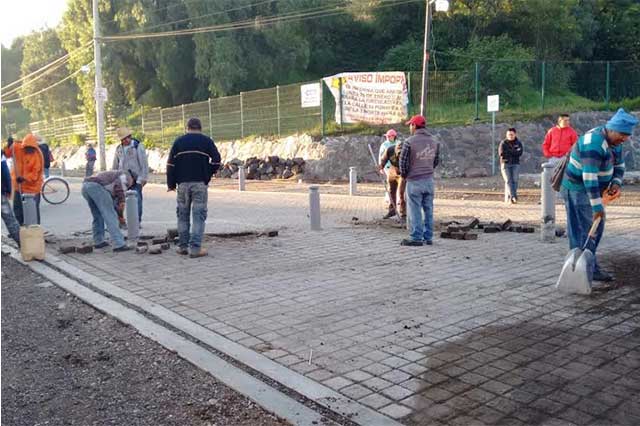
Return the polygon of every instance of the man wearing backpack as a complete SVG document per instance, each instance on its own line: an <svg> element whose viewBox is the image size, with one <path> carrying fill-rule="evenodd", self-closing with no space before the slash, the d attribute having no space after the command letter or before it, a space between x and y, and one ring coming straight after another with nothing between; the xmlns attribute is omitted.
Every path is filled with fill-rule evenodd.
<svg viewBox="0 0 640 426"><path fill-rule="evenodd" d="M52 154L48 145L44 139L38 135L36 135L39 145L39 147L42 153L44 162L44 176L46 180L50 175L50 171L49 171L51 163L53 160Z"/></svg>
<svg viewBox="0 0 640 426"><path fill-rule="evenodd" d="M130 188L137 192L138 196L138 209L139 223L141 223L143 205L142 188L146 185L148 176L148 161L144 145L132 137L132 131L125 127L121 127L116 130L117 137L122 142L116 149L112 167L112 170L133 171L137 176L137 182Z"/></svg>
<svg viewBox="0 0 640 426"><path fill-rule="evenodd" d="M94 167L97 157L96 152L92 144L88 144L85 154L86 163L85 176L86 177L92 176L94 172Z"/></svg>

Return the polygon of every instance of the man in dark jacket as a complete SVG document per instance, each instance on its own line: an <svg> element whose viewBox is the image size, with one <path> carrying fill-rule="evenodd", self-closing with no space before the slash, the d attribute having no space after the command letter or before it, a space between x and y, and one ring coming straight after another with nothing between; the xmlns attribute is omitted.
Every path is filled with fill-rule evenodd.
<svg viewBox="0 0 640 426"><path fill-rule="evenodd" d="M36 136L38 143L40 149L42 153L44 162L44 175L45 179L49 178L50 174L50 166L53 159L50 149L47 143L40 136Z"/></svg>
<svg viewBox="0 0 640 426"><path fill-rule="evenodd" d="M407 202L410 233L410 238L402 240L401 245L414 246L431 245L433 234L433 209L434 189L433 172L439 161L439 145L426 130L426 121L423 116L415 115L406 124L410 126L412 136L403 143L399 163L400 173L403 179L407 182L405 191Z"/></svg>
<svg viewBox="0 0 640 426"><path fill-rule="evenodd" d="M19 230L20 226L15 216L9 201L12 191L11 176L4 154L2 154L1 163L1 213L2 219L6 226L10 237L20 245Z"/></svg>
<svg viewBox="0 0 640 426"><path fill-rule="evenodd" d="M523 146L516 136L516 128L509 128L506 133L506 138L500 143L498 153L499 153L501 172L504 180L507 184L509 190L508 193L508 201L513 204L517 203L517 191L519 176L519 171L520 157L523 153Z"/></svg>
<svg viewBox="0 0 640 426"><path fill-rule="evenodd" d="M201 247L207 215L208 185L212 177L219 167L221 158L219 153L212 139L202 134L202 124L198 118L190 118L187 124L187 133L175 140L171 149L167 164L167 184L169 192L177 189L177 211L179 246L177 250L178 254L184 255L188 254L193 258L207 256L207 250ZM193 223L190 227L190 215L193 219Z"/></svg>

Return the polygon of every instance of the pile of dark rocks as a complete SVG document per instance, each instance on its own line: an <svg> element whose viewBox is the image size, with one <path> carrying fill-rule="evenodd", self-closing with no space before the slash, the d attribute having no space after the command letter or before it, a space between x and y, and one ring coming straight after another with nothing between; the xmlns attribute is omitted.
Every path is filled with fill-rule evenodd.
<svg viewBox="0 0 640 426"><path fill-rule="evenodd" d="M277 156L270 156L264 159L260 159L253 157L244 160L234 159L226 163L217 173L217 178L227 178L236 179L238 176L238 171L240 167L244 167L246 172L246 179L259 180L284 179L295 178L304 174L304 170L305 160L299 157L291 159L283 159Z"/></svg>

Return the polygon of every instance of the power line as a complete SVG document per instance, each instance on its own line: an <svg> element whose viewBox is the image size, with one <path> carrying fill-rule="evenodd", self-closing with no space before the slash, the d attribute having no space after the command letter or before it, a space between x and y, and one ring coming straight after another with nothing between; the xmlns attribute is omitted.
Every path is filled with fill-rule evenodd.
<svg viewBox="0 0 640 426"><path fill-rule="evenodd" d="M113 35L100 38L103 41L112 41L133 40L197 34L235 30L283 22L290 22L332 16L347 13L348 7L333 7L323 8L319 10L311 9L300 11L290 12L286 14L260 18L257 17L252 19L223 24L188 29L149 33L126 35ZM404 1L395 1L376 6L376 8L380 8L417 2L421 0L406 0Z"/></svg>
<svg viewBox="0 0 640 426"><path fill-rule="evenodd" d="M123 33L119 33L119 35L134 34L144 31L162 27L175 24L193 21L205 18L219 15L249 8L279 1L277 0L267 0L264 1L248 5L211 13L194 17L186 18L145 27ZM193 2L185 2L185 4L190 3L195 3Z"/></svg>
<svg viewBox="0 0 640 426"><path fill-rule="evenodd" d="M63 83L76 75L81 72L85 66L89 66L94 61L92 61L80 68L68 76L45 88L34 93L27 95L23 97L14 99L7 101L1 101L0 104L9 104L23 101L27 99L31 98L47 91Z"/></svg>
<svg viewBox="0 0 640 426"><path fill-rule="evenodd" d="M29 74L18 79L8 84L0 89L2 91L7 89L16 85L22 81L31 77L36 74L40 73L49 68L60 63L61 61L65 61L69 59L71 55L72 55L84 49L91 45L92 41L90 41L82 45L78 48L51 62L45 65L39 69L34 71Z"/></svg>
<svg viewBox="0 0 640 426"><path fill-rule="evenodd" d="M32 79L25 82L21 85L2 94L5 97L10 96L16 93L25 87L30 85L44 77L56 71L62 67L67 65L71 58L71 56L67 56L67 57L56 65L51 67L47 69L43 72ZM90 45L83 48L75 50L77 54L91 47Z"/></svg>

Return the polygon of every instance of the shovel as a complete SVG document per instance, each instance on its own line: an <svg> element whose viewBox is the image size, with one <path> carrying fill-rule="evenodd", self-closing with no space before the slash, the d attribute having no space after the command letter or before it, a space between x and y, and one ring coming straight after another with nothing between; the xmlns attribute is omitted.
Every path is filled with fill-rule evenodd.
<svg viewBox="0 0 640 426"><path fill-rule="evenodd" d="M586 241L582 248L575 248L571 250L566 257L561 273L556 284L556 289L565 294L576 294L587 295L591 294L593 270L595 262L595 254L586 248L590 240L594 237L601 220L599 216L593 223L588 234Z"/></svg>

